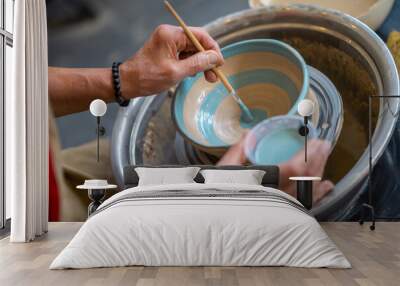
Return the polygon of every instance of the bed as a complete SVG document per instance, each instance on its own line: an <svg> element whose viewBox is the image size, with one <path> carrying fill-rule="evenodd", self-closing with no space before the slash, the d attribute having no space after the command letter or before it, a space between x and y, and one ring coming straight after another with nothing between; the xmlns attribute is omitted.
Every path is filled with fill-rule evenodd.
<svg viewBox="0 0 400 286"><path fill-rule="evenodd" d="M241 167L231 166L220 167L208 166L198 166L203 170L211 169L234 170L265 170L260 185L231 183L205 183L202 175L198 172L193 183L138 185L139 179L135 166L128 166L124 171L125 190L108 199L91 215L72 240L50 265L50 269L113 267L137 265L152 266L277 266L351 268L350 264L341 252L322 229L318 223L298 201L277 189L279 178L279 169L274 166Z"/></svg>

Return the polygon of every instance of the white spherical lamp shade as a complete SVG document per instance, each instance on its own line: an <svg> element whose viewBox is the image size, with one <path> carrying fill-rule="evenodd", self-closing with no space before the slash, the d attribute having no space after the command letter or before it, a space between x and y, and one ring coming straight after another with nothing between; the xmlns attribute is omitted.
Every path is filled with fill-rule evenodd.
<svg viewBox="0 0 400 286"><path fill-rule="evenodd" d="M314 110L314 104L312 100L308 99L303 99L298 105L298 111L299 115L303 116L304 117L308 117L312 115Z"/></svg>
<svg viewBox="0 0 400 286"><path fill-rule="evenodd" d="M107 111L107 107L106 103L102 100L98 99L96 99L92 101L90 105L90 111L93 116L99 117L103 116L106 112Z"/></svg>

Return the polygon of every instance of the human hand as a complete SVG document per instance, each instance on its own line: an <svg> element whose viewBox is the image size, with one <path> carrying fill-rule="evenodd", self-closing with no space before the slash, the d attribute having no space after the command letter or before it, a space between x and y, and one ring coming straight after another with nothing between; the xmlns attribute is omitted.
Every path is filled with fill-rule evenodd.
<svg viewBox="0 0 400 286"><path fill-rule="evenodd" d="M308 159L306 163L304 160L304 150L300 151L288 161L283 163L279 164L280 174L280 189L296 198L296 183L289 180L289 177L296 176L315 176L322 177L330 152L330 148L331 146L329 142L315 139L309 141L308 146ZM222 157L217 164L218 166L227 165L244 165L247 161L247 160L244 150L244 142L246 138L245 134L240 141L228 149L228 150ZM319 181L313 182L313 201L314 203L320 200L334 188L334 184L328 180Z"/></svg>
<svg viewBox="0 0 400 286"><path fill-rule="evenodd" d="M244 165L247 161L247 160L244 149L244 145L247 133L245 133L242 137L239 142L229 148L226 153L222 156L220 160L218 161L217 166L230 165Z"/></svg>
<svg viewBox="0 0 400 286"><path fill-rule="evenodd" d="M223 64L223 57L217 44L204 29L195 27L190 28L207 52L198 52L195 47L180 27L168 25L160 25L153 33L150 38L136 54L121 64L120 68L121 84L121 90L124 97L129 98L154 94L164 91L175 85L184 78L188 76L193 76L200 72L204 72L206 79L211 82L217 81L217 77L210 69Z"/></svg>

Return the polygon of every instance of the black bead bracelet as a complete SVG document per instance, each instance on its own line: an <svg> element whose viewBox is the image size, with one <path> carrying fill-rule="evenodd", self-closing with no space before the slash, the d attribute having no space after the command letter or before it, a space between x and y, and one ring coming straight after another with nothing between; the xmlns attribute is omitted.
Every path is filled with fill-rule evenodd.
<svg viewBox="0 0 400 286"><path fill-rule="evenodd" d="M116 100L119 105L123 107L127 106L129 104L129 100L124 98L122 95L121 90L121 83L119 70L120 62L114 62L112 65L112 77L114 89Z"/></svg>

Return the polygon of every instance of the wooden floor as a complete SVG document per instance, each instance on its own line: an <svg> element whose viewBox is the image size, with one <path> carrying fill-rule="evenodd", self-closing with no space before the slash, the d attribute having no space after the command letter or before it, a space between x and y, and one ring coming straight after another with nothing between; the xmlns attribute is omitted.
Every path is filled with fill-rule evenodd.
<svg viewBox="0 0 400 286"><path fill-rule="evenodd" d="M138 267L110 268L79 270L48 270L49 264L79 229L82 223L51 223L47 235L29 244L10 244L7 237L0 241L0 286L35 285L66 285L70 286L81 285L138 285L142 286L159 285L175 286L182 285L277 285L369 285L400 285L400 223L393 222L377 223L377 228L373 233L368 229L368 225L360 226L356 223L322 223L323 227L350 261L354 268L348 270L330 269L311 269L276 267Z"/></svg>

